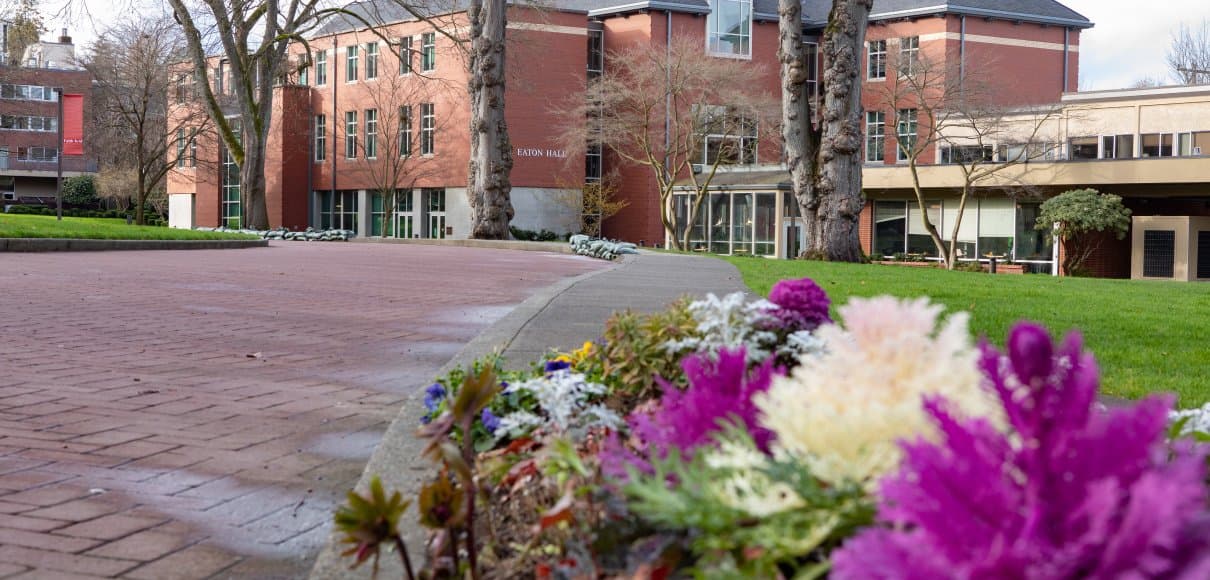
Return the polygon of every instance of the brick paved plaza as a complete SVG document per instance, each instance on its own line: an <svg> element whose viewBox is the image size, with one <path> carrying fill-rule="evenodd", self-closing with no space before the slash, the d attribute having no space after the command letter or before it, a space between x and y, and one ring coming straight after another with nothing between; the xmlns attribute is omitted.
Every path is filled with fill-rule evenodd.
<svg viewBox="0 0 1210 580"><path fill-rule="evenodd" d="M408 245L289 243L263 249L217 251L0 254L0 578L119 577L146 579L226 577L293 578L304 576L326 536L333 507L357 478L408 389L424 384L462 345L534 291L558 280L602 267L604 262L547 253Z"/></svg>

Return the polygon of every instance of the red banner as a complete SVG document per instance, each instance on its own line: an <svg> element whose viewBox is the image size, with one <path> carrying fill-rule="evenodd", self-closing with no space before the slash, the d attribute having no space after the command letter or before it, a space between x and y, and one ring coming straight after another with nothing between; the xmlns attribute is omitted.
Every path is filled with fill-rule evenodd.
<svg viewBox="0 0 1210 580"><path fill-rule="evenodd" d="M79 94L63 94L62 99L63 115L62 124L63 136L62 151L63 155L83 155L83 120L84 96Z"/></svg>

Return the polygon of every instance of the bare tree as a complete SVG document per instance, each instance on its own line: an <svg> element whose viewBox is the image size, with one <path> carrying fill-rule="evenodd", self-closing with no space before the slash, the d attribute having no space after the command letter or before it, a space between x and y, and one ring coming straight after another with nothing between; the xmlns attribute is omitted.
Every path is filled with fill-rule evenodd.
<svg viewBox="0 0 1210 580"><path fill-rule="evenodd" d="M240 170L241 200L245 226L266 230L269 226L265 192L265 156L272 111L274 81L284 73L288 61L287 48L292 41L306 43L305 34L328 12L321 11L318 0L168 0L177 21L183 29L189 57L193 65L198 91L222 142ZM231 71L216 87L211 83L211 61L207 46L211 40L221 46L222 68ZM241 121L238 125L228 121L229 108L224 93L229 94Z"/></svg>
<svg viewBox="0 0 1210 580"><path fill-rule="evenodd" d="M1173 33L1168 53L1167 60L1173 76L1180 82L1187 85L1210 84L1210 20L1203 19L1199 25L1184 23Z"/></svg>
<svg viewBox="0 0 1210 580"><path fill-rule="evenodd" d="M163 188L164 178L174 166L196 165L196 145L198 138L210 128L207 113L193 102L192 83L182 83L181 75L170 72L184 54L184 40L175 24L167 18L146 18L117 25L104 31L83 64L94 78L94 100L91 120L94 149L102 151L103 169L124 168L133 172L135 220L140 225L145 223L144 208L151 193ZM170 106L170 99L176 100L178 105Z"/></svg>
<svg viewBox="0 0 1210 580"><path fill-rule="evenodd" d="M797 0L779 0L779 56L782 84L782 129L786 162L791 175L792 188L806 222L807 255L832 261L859 261L862 257L857 225L863 202L861 180L861 54L872 0L834 0L821 45L824 66L822 75L823 101L818 127L814 124L809 95L804 94L808 63L801 36L801 3Z"/></svg>
<svg viewBox="0 0 1210 580"><path fill-rule="evenodd" d="M40 12L41 5L35 0L14 0L0 4L3 9L3 18L9 21L9 27L5 49L8 61L3 64L11 64L24 67L23 56L26 48L30 45L39 41L39 37L45 30L43 19Z"/></svg>
<svg viewBox="0 0 1210 580"><path fill-rule="evenodd" d="M918 207L926 208L923 178L919 168L929 151L941 155L940 163L955 167L962 175L958 203L948 242L924 210L920 211L922 224L947 267L953 270L960 256L958 241L961 222L967 205L977 188L998 177L1009 178L1008 169L1040 159L1053 158L1059 146L1057 139L1057 121L1062 115L1061 105L1047 105L1015 109L995 104L994 84L969 72L964 77L957 59L925 54L897 63L895 76L879 95L879 108L893 111L896 154L909 170ZM969 67L981 70L996 70L993 66Z"/></svg>
<svg viewBox="0 0 1210 580"><path fill-rule="evenodd" d="M656 182L660 198L661 220L667 236L678 249L686 248L693 224L719 167L731 163L753 163L759 126L773 124L775 106L760 87L766 71L749 61L711 57L703 51L699 40L674 40L667 53L636 46L613 53L609 70L588 84L586 99L570 102L558 112L562 120L561 144L575 158L590 145L606 147L623 160L649 169ZM672 197L683 178L692 190L685 222L679 224ZM683 228L683 235L678 237L678 228Z"/></svg>

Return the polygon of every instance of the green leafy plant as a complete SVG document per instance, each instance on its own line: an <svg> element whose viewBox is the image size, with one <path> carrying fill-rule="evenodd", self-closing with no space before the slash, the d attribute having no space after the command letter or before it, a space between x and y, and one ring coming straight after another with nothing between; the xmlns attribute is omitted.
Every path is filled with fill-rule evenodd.
<svg viewBox="0 0 1210 580"><path fill-rule="evenodd" d="M1094 189L1080 189L1065 192L1047 200L1041 206L1035 229L1045 232L1048 239L1061 241L1064 248L1063 271L1073 275L1081 273L1084 264L1100 246L1105 234L1115 235L1118 240L1124 238L1130 226L1131 211L1123 206L1121 196L1101 193Z"/></svg>
<svg viewBox="0 0 1210 580"><path fill-rule="evenodd" d="M368 495L364 496L350 490L347 495L347 504L339 507L335 515L335 526L342 536L341 543L352 545L341 555L346 557L353 556L355 561L352 567L356 568L368 559L373 558L373 575L377 575L381 545L386 544L394 545L401 558L409 580L414 580L415 577L405 544L399 531L399 521L412 502L403 499L398 490L387 497L379 478L375 476L370 483Z"/></svg>
<svg viewBox="0 0 1210 580"><path fill-rule="evenodd" d="M97 195L93 176L89 175L82 175L65 179L62 184L63 202L74 206L86 208L96 208L101 201Z"/></svg>
<svg viewBox="0 0 1210 580"><path fill-rule="evenodd" d="M668 350L667 346L670 342L683 340L693 334L697 324L688 308L689 300L681 299L670 305L666 310L648 315L642 315L627 311L614 314L606 323L603 342L595 359L586 365L585 375L599 378L614 391L614 402L624 410L628 410L640 401L655 396L658 392L656 376L683 385L685 380L678 365L682 354Z"/></svg>

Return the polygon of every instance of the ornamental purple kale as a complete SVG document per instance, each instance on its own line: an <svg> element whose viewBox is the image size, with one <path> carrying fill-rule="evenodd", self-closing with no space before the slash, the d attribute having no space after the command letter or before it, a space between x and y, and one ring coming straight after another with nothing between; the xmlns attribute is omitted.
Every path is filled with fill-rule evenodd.
<svg viewBox="0 0 1210 580"><path fill-rule="evenodd" d="M662 381L663 395L658 407L650 412L636 411L627 418L631 433L644 447L645 457L665 457L671 449L677 449L683 457L689 457L699 446L714 445L714 435L721 430L723 421L731 421L748 429L760 449L767 451L773 433L759 425L753 395L768 390L774 371L771 359L748 370L745 349L721 349L716 359L708 354L690 355L681 362L690 386L684 390ZM625 476L625 463L646 471L649 467L644 458L627 450L615 437L606 443L605 463L612 466L606 471L613 476Z"/></svg>
<svg viewBox="0 0 1210 580"><path fill-rule="evenodd" d="M823 324L831 322L829 314L830 300L825 291L809 278L782 280L774 285L769 295L769 301L778 306L779 310L775 313L784 325L794 330L811 330Z"/></svg>
<svg viewBox="0 0 1210 580"><path fill-rule="evenodd" d="M904 442L905 458L899 471L882 481L879 516L888 526L865 529L833 556L837 578L1210 578L1210 512L1207 507L1205 451L1179 445L1170 456L1163 440L1171 397L1150 397L1130 407L1101 412L1095 406L1099 374L1093 357L1083 352L1080 336L1070 334L1057 353L1044 328L1023 322L1011 331L1005 356L984 344L981 365L1003 404L1011 433L1001 433L984 420L956 421L943 400L931 399L925 407L940 427L941 441Z"/></svg>

